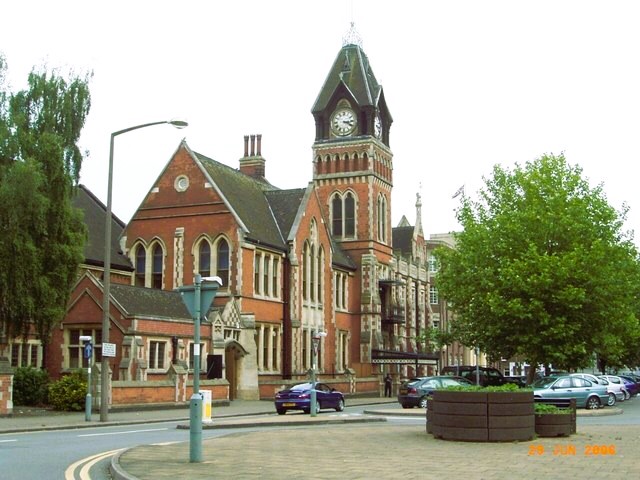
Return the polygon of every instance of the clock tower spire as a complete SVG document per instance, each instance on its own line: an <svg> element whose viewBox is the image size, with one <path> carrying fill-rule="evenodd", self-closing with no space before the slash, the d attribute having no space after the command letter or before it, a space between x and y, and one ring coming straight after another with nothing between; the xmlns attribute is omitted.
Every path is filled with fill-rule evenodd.
<svg viewBox="0 0 640 480"><path fill-rule="evenodd" d="M393 163L390 145L390 128L393 120L387 105L383 89L376 78L353 25L343 40L343 44L329 72L312 108L316 129L315 141L313 145L313 180L318 197L333 238L358 267L360 298L361 360L367 362L371 361L371 349L382 347L379 280L388 277L392 269L391 200Z"/></svg>

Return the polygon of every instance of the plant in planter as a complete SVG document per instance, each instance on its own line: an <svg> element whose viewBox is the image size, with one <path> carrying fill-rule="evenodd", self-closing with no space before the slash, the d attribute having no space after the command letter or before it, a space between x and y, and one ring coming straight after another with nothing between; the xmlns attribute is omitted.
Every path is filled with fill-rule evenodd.
<svg viewBox="0 0 640 480"><path fill-rule="evenodd" d="M497 387L455 387L435 391L432 400L428 402L428 421L432 424L430 429L434 437L451 440L474 441L507 441L530 440L535 436L534 419L534 403L532 390L519 388L514 385L504 385Z"/></svg>
<svg viewBox="0 0 640 480"><path fill-rule="evenodd" d="M559 408L554 405L535 403L535 431L538 436L545 437L568 436L575 432L575 419L571 409L563 408Z"/></svg>

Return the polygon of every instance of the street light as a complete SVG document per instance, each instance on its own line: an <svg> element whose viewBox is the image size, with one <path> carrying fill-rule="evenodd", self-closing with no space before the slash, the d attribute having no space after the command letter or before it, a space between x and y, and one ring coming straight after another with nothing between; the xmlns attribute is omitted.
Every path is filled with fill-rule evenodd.
<svg viewBox="0 0 640 480"><path fill-rule="evenodd" d="M321 338L326 337L327 333L325 332L314 332L312 336L312 341L313 345L312 352L311 383L310 411L311 416L314 417L317 415L316 385L315 387L316 379L316 363L318 348Z"/></svg>
<svg viewBox="0 0 640 480"><path fill-rule="evenodd" d="M192 316L194 323L193 370L193 393L190 400L190 463L202 462L202 406L203 398L199 391L200 363L200 318L207 313L214 299L218 289L222 286L222 280L218 276L202 278L200 274L195 274L193 286L183 286L178 289L185 305Z"/></svg>
<svg viewBox="0 0 640 480"><path fill-rule="evenodd" d="M108 172L107 201L105 223L104 269L103 288L103 307L102 330L102 344L109 343L109 329L110 323L109 319L110 299L111 250L112 200L113 164L114 140L116 136L138 129L161 124L170 124L177 128L183 128L189 125L186 121L178 120L166 120L138 125L111 133ZM101 369L100 421L104 422L108 421L108 386L109 377L108 373L109 367L108 357L104 355L104 347L102 351Z"/></svg>

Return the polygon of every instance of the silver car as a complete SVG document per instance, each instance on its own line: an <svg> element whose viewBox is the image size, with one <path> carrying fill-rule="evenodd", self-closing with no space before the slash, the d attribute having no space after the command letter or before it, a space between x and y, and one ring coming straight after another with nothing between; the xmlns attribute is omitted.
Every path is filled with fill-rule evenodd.
<svg viewBox="0 0 640 480"><path fill-rule="evenodd" d="M603 375L598 378L603 378L610 382L613 388L614 388L621 392L624 396L624 400L628 400L631 396L626 388L625 383L620 377L612 375Z"/></svg>
<svg viewBox="0 0 640 480"><path fill-rule="evenodd" d="M577 407L592 409L596 409L606 405L609 400L607 389L604 385L595 384L583 378L567 375L563 376L559 376L543 377L532 384L535 398L575 398Z"/></svg>
<svg viewBox="0 0 640 480"><path fill-rule="evenodd" d="M623 393L620 388L614 387L609 381L604 378L599 378L594 375L586 373L574 373L569 375L573 376L583 378L595 384L603 385L607 387L609 398L607 404L609 406L614 406L616 403L616 401L624 401L625 397Z"/></svg>

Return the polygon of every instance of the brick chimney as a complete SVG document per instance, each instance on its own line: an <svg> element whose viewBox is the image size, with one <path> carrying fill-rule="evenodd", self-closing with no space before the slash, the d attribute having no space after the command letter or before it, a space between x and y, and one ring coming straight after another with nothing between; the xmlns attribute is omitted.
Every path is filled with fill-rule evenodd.
<svg viewBox="0 0 640 480"><path fill-rule="evenodd" d="M263 180L265 179L265 164L266 160L261 156L261 140L262 134L256 135L244 135L244 156L241 158L239 163L241 172L256 179Z"/></svg>

